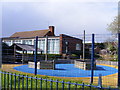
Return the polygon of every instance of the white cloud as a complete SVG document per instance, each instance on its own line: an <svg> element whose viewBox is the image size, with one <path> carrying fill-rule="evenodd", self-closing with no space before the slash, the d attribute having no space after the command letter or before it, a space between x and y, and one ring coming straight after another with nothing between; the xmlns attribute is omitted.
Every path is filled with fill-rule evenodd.
<svg viewBox="0 0 120 90"><path fill-rule="evenodd" d="M80 34L83 29L87 29L87 32L90 33L92 31L96 33L104 33L107 27L107 23L108 25L112 20L113 17L117 15L117 10L117 6L111 6L111 3L109 6L109 3L100 3L94 2L96 3L61 3L57 4L55 3L47 4L43 11L40 9L44 9L39 6L36 11L40 14L42 13L43 14L48 18L50 23L59 27L65 27L60 29L59 28L59 33L62 33L65 29L66 33L69 33L74 34L78 32ZM115 10L111 8L115 8L116 10ZM76 30L75 31L75 32L72 31Z"/></svg>
<svg viewBox="0 0 120 90"><path fill-rule="evenodd" d="M35 3L37 2L31 3L14 3L10 6L8 2L8 5L5 5L6 10L10 11L9 12L8 14L10 14L14 16L17 12L17 15L21 14L20 15L22 16L17 16L14 17L16 20L18 26L21 25L22 27L15 27L14 24L12 29L19 29L19 30L25 27L28 28L32 28L29 30L34 30L36 29L32 27L35 27L41 29L43 28L44 30L45 25L55 25L57 34L59 34L64 33L73 35L74 34L79 34L83 33L84 28L86 31L86 33L93 33L91 32L98 33L107 33L106 27L107 29L107 24L111 22L115 15L116 17L117 13L117 3L115 2L96 2L99 0L94 0L94 2L89 2L93 0L91 0L88 2L85 0L87 2L81 2L77 3L76 4L77 0L74 1L76 2L72 2L72 0L71 0L68 2L63 1L63 0L58 3L58 1L55 2L54 0L46 0L43 2ZM20 18L23 18L23 22L22 24ZM36 22L37 23L34 23L32 22ZM31 23L27 23L30 22L31 22ZM104 0L100 0L102 1ZM112 0L108 0L110 1ZM24 20L25 18L25 22ZM12 27L12 24L11 25Z"/></svg>

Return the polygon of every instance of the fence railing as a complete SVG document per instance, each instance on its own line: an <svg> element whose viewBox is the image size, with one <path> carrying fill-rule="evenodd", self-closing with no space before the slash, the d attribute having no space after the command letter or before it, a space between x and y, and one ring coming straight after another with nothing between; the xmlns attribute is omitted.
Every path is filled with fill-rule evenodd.
<svg viewBox="0 0 120 90"><path fill-rule="evenodd" d="M36 89L44 90L44 89L48 90L46 89L55 90L61 89L64 90L68 89L69 90L71 89L74 90L72 89L77 90L120 90L117 88L113 88L107 87L109 88L102 87L102 85L95 86L93 85L83 84L85 83L80 84L76 82L77 83L69 82L71 81L67 82L63 81L55 80L45 78L41 78L25 75L27 76L23 75L14 73L4 72L0 72L2 77L1 80L2 78L2 89L8 89L13 90L11 89L17 90L15 89L21 90L19 89L25 90L23 89L28 90L28 89L35 90L33 89L38 90Z"/></svg>

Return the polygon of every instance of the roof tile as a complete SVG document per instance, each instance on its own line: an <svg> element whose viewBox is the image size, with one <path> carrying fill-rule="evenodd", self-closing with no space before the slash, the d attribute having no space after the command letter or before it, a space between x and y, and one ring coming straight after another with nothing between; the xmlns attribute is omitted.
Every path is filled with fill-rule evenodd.
<svg viewBox="0 0 120 90"><path fill-rule="evenodd" d="M21 32L17 32L10 36L11 37L35 37L36 36L43 37L51 30L47 29L46 30L42 30L30 31Z"/></svg>

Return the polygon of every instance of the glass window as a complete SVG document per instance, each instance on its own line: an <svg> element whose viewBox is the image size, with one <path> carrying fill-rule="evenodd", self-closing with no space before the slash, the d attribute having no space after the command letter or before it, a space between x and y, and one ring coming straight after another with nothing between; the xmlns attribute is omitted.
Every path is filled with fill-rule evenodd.
<svg viewBox="0 0 120 90"><path fill-rule="evenodd" d="M23 44L27 44L32 45L32 40L23 40Z"/></svg>
<svg viewBox="0 0 120 90"><path fill-rule="evenodd" d="M81 50L81 48L80 44L76 44L76 50Z"/></svg>
<svg viewBox="0 0 120 90"><path fill-rule="evenodd" d="M48 53L51 54L59 54L59 39L49 39L48 42Z"/></svg>
<svg viewBox="0 0 120 90"><path fill-rule="evenodd" d="M59 48L60 44L59 43L59 39L48 39L48 54L59 54ZM44 54L45 52L45 47L46 47L45 43L45 39L43 40L39 40L38 43L38 48L42 49Z"/></svg>
<svg viewBox="0 0 120 90"><path fill-rule="evenodd" d="M8 40L4 41L8 46L11 46L12 44L12 40Z"/></svg>
<svg viewBox="0 0 120 90"><path fill-rule="evenodd" d="M59 54L60 44L59 38L58 40L57 38L55 41L54 51L56 51L53 53L58 54Z"/></svg>
<svg viewBox="0 0 120 90"><path fill-rule="evenodd" d="M21 40L15 40L14 43L20 43L21 45Z"/></svg>
<svg viewBox="0 0 120 90"><path fill-rule="evenodd" d="M41 40L38 40L38 48L42 49L44 54L45 52L45 39Z"/></svg>

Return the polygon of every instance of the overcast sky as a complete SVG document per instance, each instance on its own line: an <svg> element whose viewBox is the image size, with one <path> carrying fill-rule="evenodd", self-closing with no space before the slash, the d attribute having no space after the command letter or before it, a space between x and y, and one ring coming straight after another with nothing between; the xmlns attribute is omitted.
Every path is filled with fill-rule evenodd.
<svg viewBox="0 0 120 90"><path fill-rule="evenodd" d="M107 24L111 23L115 16L117 16L118 8L118 0L74 0L38 0L32 0L20 1L16 2L13 0L3 0L2 5L2 36L4 37L8 37L14 33L17 32L28 31L37 30L48 29L48 26L51 25L55 26L55 33L56 35L63 34L75 35L82 34L84 29L86 32L88 34L96 33L94 34L105 34L111 33L106 30L107 26Z"/></svg>

